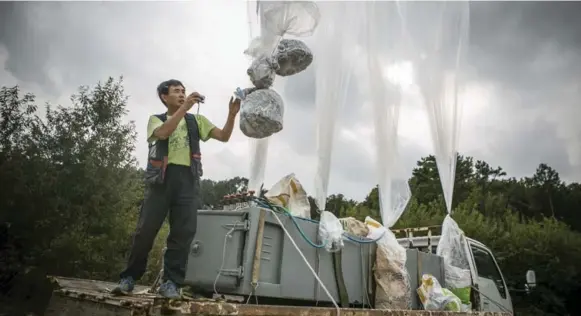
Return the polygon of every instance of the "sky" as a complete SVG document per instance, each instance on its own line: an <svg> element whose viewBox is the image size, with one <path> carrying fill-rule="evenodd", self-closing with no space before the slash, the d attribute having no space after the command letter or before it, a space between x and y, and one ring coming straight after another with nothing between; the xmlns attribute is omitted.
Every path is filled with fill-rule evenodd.
<svg viewBox="0 0 581 316"><path fill-rule="evenodd" d="M180 2L0 2L0 84L8 86L19 85L25 91L35 93L40 103L70 105L69 97L81 85L93 85L108 78L123 76L125 89L129 97L127 119L135 121L138 133L136 156L140 165L144 165L147 152L145 129L149 115L165 111L154 92L160 82L172 78L180 79L189 91L199 91L207 97L199 112L220 127L224 124L228 110L228 101L235 88L249 86L246 70L251 60L242 53L249 44L249 26L246 2L237 0L198 1ZM540 162L554 167L565 181L581 181L581 125L576 123L581 115L581 40L581 19L577 18L581 2L487 2L470 2L469 43L462 72L465 83L459 101L463 111L458 152L503 168L511 177L531 176ZM325 56L324 33L320 27L312 37L303 38L315 54L315 61L307 70L294 76L277 78L274 87L285 100L284 129L269 140L269 151L265 174L265 186L269 187L286 174L294 173L311 195L314 191L314 180L317 157L316 128L316 80L317 58L333 59L332 53ZM328 194L341 193L361 201L377 181L373 116L365 96L369 91L356 68L347 89L346 105L338 109ZM434 152L426 108L421 102L417 88L409 87L402 99L398 136L403 171L409 175L419 158ZM205 177L216 180L249 175L249 140L239 129L237 124L229 143L211 141L202 144ZM430 30L433 20L416 17L408 21L412 31ZM349 17L333 21L338 26L365 22ZM374 28L390 32L387 18ZM409 71L400 71L409 86ZM321 15L331 20L330 11L321 10Z"/></svg>

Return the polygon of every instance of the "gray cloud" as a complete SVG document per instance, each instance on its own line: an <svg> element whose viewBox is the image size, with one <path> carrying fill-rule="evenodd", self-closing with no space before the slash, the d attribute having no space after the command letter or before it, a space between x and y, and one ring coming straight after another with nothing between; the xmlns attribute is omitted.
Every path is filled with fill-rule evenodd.
<svg viewBox="0 0 581 316"><path fill-rule="evenodd" d="M34 83L41 87L46 98L67 95L79 85L92 84L109 76L125 75L129 93L131 116L142 127L149 112L159 110L154 93L155 84L167 78L193 75L188 82L205 89L217 84L223 90L221 77L244 72L245 67L235 68L235 63L228 63L222 73L212 73L208 64L224 64L244 49L229 43L245 32L238 31L244 19L235 20L242 13L228 12L223 4L181 3L152 3L118 2L92 3L0 2L0 44L8 53L4 71L21 82ZM547 162L569 180L581 180L581 164L570 157L576 145L581 147L581 130L574 118L581 117L579 78L581 71L581 20L577 17L581 4L577 2L470 2L470 46L468 52L466 73L470 83L489 86L494 96L490 108L479 114L482 122L464 127L473 143L483 142L468 152L495 165L501 165L512 175L529 175L540 162ZM317 60L327 56L315 56L314 64L302 73L280 81L285 101L285 128L276 139L286 144L297 154L305 159L316 155L315 68ZM361 192L350 192L361 197L375 181L373 158L364 147L362 139L351 140L337 136L332 168L332 179L350 182L342 186L333 183L330 189L354 191L358 183L369 183ZM373 126L372 114L361 109L363 100L366 96L362 84L353 79L347 89L347 104L338 115L337 128L350 129L360 126ZM401 51L399 43L388 39L397 37L401 29L393 2L377 2L377 12L390 13L375 26L382 43L378 51ZM410 171L420 157L432 151L413 139L405 138L400 142L405 169ZM414 11L413 6L430 7L438 3L407 3L408 12L423 12L426 16L410 15L408 30L417 36L430 22L429 10ZM215 35L207 35L203 25L191 23L204 20L200 6L224 6L224 21L205 21L207 27L212 23ZM215 163L226 166L220 176L234 176L236 169L231 167L239 154L217 146ZM224 110L204 108L207 114L220 126ZM312 37L305 40L315 51L317 43ZM219 17L219 9L214 9L212 19ZM230 21L237 26L217 26ZM140 145L136 154L144 154L144 148ZM301 168L300 162L293 162L292 168ZM214 92L215 98L223 98L222 94ZM285 166L282 161L270 165ZM359 45L366 43L361 35ZM184 50L185 41L191 46Z"/></svg>

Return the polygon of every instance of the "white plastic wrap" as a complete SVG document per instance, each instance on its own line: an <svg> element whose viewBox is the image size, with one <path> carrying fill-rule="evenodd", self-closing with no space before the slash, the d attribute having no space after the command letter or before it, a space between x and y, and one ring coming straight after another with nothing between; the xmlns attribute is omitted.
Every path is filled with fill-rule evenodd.
<svg viewBox="0 0 581 316"><path fill-rule="evenodd" d="M344 247L343 236L343 226L337 217L333 213L326 211L322 211L319 224L319 237L323 243L325 248L328 252L335 252L340 250Z"/></svg>
<svg viewBox="0 0 581 316"><path fill-rule="evenodd" d="M461 310L461 304L460 299L448 290L442 287L436 278L429 274L424 274L422 277L421 284L417 291L419 297L425 310L447 311L460 312Z"/></svg>
<svg viewBox="0 0 581 316"><path fill-rule="evenodd" d="M305 43L299 40L293 39L282 39L279 44L276 51L276 56L275 58L278 64L278 67L275 72L280 76L288 76L296 74L306 69L313 61L313 55L311 51Z"/></svg>
<svg viewBox="0 0 581 316"><path fill-rule="evenodd" d="M284 207L294 216L305 218L310 218L310 205L307 194L303 187L296 177L294 173L291 173L281 179L276 183L273 186L264 196L272 203Z"/></svg>
<svg viewBox="0 0 581 316"><path fill-rule="evenodd" d="M464 234L455 221L448 214L444 220L442 227L442 233L438 244L436 254L444 258L445 270L445 275L446 287L459 297L464 305L470 305L470 295L472 280L468 256L466 252L466 243Z"/></svg>
<svg viewBox="0 0 581 316"><path fill-rule="evenodd" d="M263 55L254 59L247 71L249 78L256 88L260 89L264 89L268 88L272 86L274 82L276 74L276 70L280 68L279 67L278 63L270 56Z"/></svg>
<svg viewBox="0 0 581 316"><path fill-rule="evenodd" d="M335 125L338 115L345 103L350 79L355 60L354 58L348 58L347 52L353 48L352 43L357 42L359 31L364 24L358 15L352 15L351 8L356 8L357 4L348 2L320 2L320 7L322 18L316 37L315 56L322 56L314 63L316 80L316 112L317 122L316 126L317 162L315 181L315 199L317 206L321 211L325 209L330 176L331 156L335 133Z"/></svg>
<svg viewBox="0 0 581 316"><path fill-rule="evenodd" d="M240 129L246 136L259 139L267 137L282 130L283 126L283 122L284 108L283 101L279 94L275 91L270 89L259 89L247 95L241 103L240 118Z"/></svg>

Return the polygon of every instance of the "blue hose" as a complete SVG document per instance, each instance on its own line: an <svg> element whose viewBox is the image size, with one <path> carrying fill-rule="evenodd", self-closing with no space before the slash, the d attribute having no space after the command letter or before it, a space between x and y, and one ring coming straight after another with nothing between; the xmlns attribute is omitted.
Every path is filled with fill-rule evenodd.
<svg viewBox="0 0 581 316"><path fill-rule="evenodd" d="M271 205L267 202L260 199L256 199L255 201L258 205L258 206L272 210L275 212L283 214L290 217L294 224L305 241L313 247L316 248L321 248L325 247L326 243L318 245L311 241L306 235L298 223L296 218L313 223L319 224L319 222L308 218L297 217L291 214L285 209L281 207ZM378 238L374 239L362 239L354 236L345 232L343 234L344 237L350 241L362 244L366 244L375 243L379 240L386 234L385 230ZM276 208L280 208L282 210L277 210Z"/></svg>
<svg viewBox="0 0 581 316"><path fill-rule="evenodd" d="M306 235L302 229L298 224L294 216L287 212L288 211L282 211L284 212L279 212L290 217L301 235L305 241L313 247L316 248L321 248L325 247L326 243L321 243L323 244L318 245L311 241ZM276 212L278 212L273 207L259 200L256 200L257 204L262 207L270 209Z"/></svg>

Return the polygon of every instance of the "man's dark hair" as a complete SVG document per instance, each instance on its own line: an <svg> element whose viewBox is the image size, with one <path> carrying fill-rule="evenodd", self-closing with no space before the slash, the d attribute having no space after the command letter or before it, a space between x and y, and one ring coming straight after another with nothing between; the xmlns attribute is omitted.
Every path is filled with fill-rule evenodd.
<svg viewBox="0 0 581 316"><path fill-rule="evenodd" d="M157 89L157 93L160 100L167 107L161 96L163 95L167 95L169 92L169 88L173 86L180 86L184 88L185 88L183 84L178 80L174 79L170 79L163 82L158 85Z"/></svg>

